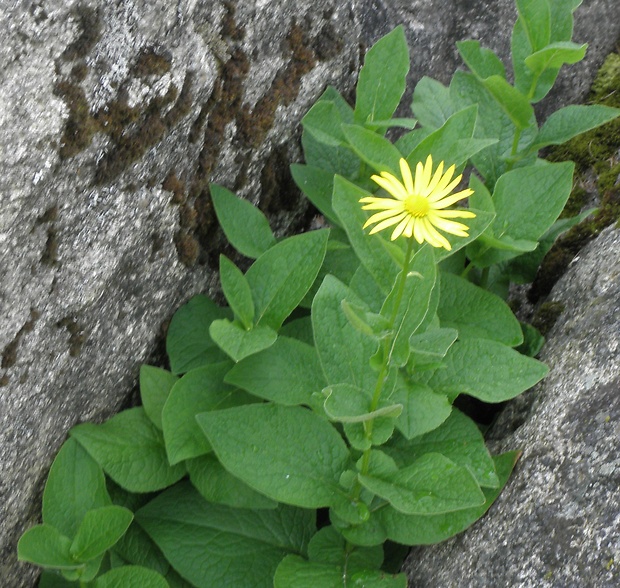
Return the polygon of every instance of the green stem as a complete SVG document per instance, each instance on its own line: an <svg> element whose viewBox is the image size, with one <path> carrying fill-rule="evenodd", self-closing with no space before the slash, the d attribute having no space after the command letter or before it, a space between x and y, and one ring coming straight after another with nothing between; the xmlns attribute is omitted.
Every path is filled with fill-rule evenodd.
<svg viewBox="0 0 620 588"><path fill-rule="evenodd" d="M378 407L383 389L389 370L389 362L391 355L391 350L393 346L396 334L392 334L391 339L383 341L383 358L379 373L371 401L369 412L374 412ZM408 243L402 270L396 292L394 303L389 321L389 330L393 331L394 325L403 296L408 272L413 250L413 239L411 238ZM367 449L363 453L360 473L364 475L368 472L371 449ZM364 435L369 442L373 431L374 420L370 420L365 423ZM353 500L359 499L362 487L358 480L353 490Z"/></svg>

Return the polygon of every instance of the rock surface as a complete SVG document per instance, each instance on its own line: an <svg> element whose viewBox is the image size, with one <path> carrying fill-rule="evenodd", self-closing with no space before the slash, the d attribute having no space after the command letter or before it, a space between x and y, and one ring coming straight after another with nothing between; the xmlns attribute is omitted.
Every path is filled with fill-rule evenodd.
<svg viewBox="0 0 620 588"><path fill-rule="evenodd" d="M196 293L217 288L212 267L222 244L206 189L208 181L219 182L260 204L278 233L304 228L312 214L289 182L288 163L299 159L299 119L330 82L349 95L365 48L400 22L404 23L413 53L412 83L426 74L446 82L459 62L453 42L473 35L505 57L514 16L513 0L424 1L350 0L264 0L253 2L178 0L124 0L117 2L34 0L26 3L13 0L0 5L0 245L0 549L0 577L6 587L32 586L35 570L15 563L15 545L20 533L38 519L41 489L52 458L73 423L105 419L125 403L136 383L139 365L153 357L165 323L180 304ZM576 35L592 44L588 60L570 72L563 101L581 101L597 67L620 34L616 0L590 0L580 9Z"/></svg>
<svg viewBox="0 0 620 588"><path fill-rule="evenodd" d="M406 565L412 588L486 588L492 586L512 586L522 588L579 588L587 586L609 588L620 585L620 455L618 451L620 422L620 228L609 228L585 248L553 290L549 299L564 305L565 309L551 331L541 357L551 368L550 375L534 389L511 402L490 431L490 444L494 453L521 448L523 454L503 492L484 518L461 535L441 545L413 550Z"/></svg>

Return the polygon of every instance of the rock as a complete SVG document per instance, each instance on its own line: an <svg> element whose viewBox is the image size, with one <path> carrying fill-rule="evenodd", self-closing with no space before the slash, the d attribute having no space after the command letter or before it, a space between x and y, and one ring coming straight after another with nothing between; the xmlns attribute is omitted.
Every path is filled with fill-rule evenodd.
<svg viewBox="0 0 620 588"><path fill-rule="evenodd" d="M424 74L446 81L459 63L453 42L473 35L505 56L514 12L512 0L467 0L458 11L442 2L363 0L262 0L258 2L175 0L122 0L115 2L35 0L0 5L0 158L2 162L0 222L0 504L0 577L8 587L32 586L35 570L15 563L15 544L24 529L38 521L43 483L51 460L72 425L87 420L102 421L128 402L142 362L160 360L164 326L176 308L198 291L216 292L217 282L213 269L223 244L208 197L207 182L219 182L261 205L279 234L305 228L313 216L290 181L287 164L300 159L299 120L329 83L350 95L364 49L402 21L412 44L412 84ZM618 9L613 0L593 0L579 10L578 33L595 47L584 69L574 68L565 101L580 100L597 65L618 36L619 19L603 17ZM584 22L596 23L594 30L579 29Z"/></svg>
<svg viewBox="0 0 620 588"><path fill-rule="evenodd" d="M541 357L551 368L550 375L537 387L508 404L488 435L493 453L520 448L523 453L507 486L485 517L461 535L437 546L413 549L406 564L412 588L515 586L521 588L574 588L586 586L609 588L620 585L620 529L618 523L620 508L620 459L617 440L620 434L620 403L617 398L620 387L620 229L610 227L584 249L552 291L549 300L564 305L565 309L552 329Z"/></svg>

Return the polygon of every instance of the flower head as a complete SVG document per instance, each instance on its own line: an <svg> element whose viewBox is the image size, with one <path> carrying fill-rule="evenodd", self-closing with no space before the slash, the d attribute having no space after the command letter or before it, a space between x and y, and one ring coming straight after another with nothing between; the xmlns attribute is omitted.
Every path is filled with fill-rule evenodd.
<svg viewBox="0 0 620 588"><path fill-rule="evenodd" d="M363 228L375 224L369 234L373 234L386 228L396 225L391 235L391 241L402 235L409 238L413 237L420 244L426 241L435 247L442 247L450 251L451 246L447 239L437 229L458 236L467 237L468 226L449 219L458 218L472 218L476 216L472 211L447 209L451 205L473 194L473 190L467 189L451 194L452 190L461 182L462 174L453 179L456 166L452 165L444 174L444 161L440 162L434 174L432 172L433 162L430 154L424 165L420 162L416 166L415 179L405 158L400 158L400 167L402 182L388 172L381 172L379 176L374 175L370 178L390 194L393 198L373 197L360 198L364 210L379 210L366 221Z"/></svg>

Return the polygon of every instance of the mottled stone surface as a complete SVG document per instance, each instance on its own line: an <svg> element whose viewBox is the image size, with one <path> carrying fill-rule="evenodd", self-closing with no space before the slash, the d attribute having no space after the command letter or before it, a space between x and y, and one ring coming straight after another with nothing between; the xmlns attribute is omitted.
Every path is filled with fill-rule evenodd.
<svg viewBox="0 0 620 588"><path fill-rule="evenodd" d="M73 423L105 419L125 403L135 386L139 365L153 357L167 320L178 306L197 292L215 290L213 265L222 244L206 188L208 181L220 182L262 206L278 233L305 228L312 215L291 184L287 164L300 158L298 121L329 83L349 96L365 48L402 21L412 46L412 83L424 74L446 81L459 63L453 42L473 35L505 56L514 15L512 0L425 1L419 0L259 0L252 2L189 0L33 0L0 2L0 336L0 575L3 586L31 586L34 570L15 564L16 538L39 517L40 492L51 460ZM620 19L605 18L618 12L615 0L592 0L581 7L576 31L595 48L584 67L573 68L563 101L581 100L598 64L617 39Z"/></svg>
<svg viewBox="0 0 620 588"><path fill-rule="evenodd" d="M521 449L523 454L504 491L485 517L463 534L441 545L413 550L407 562L410 585L415 588L434 588L506 586L524 588L611 588L620 585L620 454L617 449L620 432L620 228L609 228L585 248L553 290L549 299L564 305L565 309L550 333L541 357L551 368L550 375L534 389L509 404L490 432L490 445L495 453L511 449Z"/></svg>

